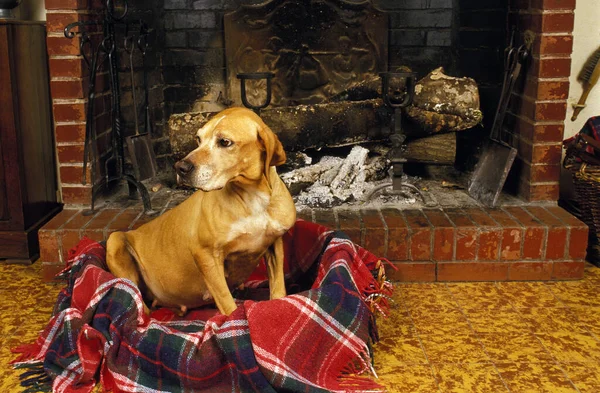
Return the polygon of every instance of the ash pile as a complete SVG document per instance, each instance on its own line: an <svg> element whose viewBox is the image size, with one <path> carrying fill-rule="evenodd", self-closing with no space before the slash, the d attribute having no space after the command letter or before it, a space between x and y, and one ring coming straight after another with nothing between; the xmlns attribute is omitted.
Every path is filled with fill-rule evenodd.
<svg viewBox="0 0 600 393"><path fill-rule="evenodd" d="M386 156L389 147L381 145L372 146L368 149L359 145L351 147L332 149L328 149L326 153L319 151L296 153L291 159L293 168L279 175L290 191L298 208L328 208L337 206L399 204L407 205L415 203L418 198L417 194L407 189L400 193L387 193L381 188L387 185L391 186L390 163ZM420 178L405 176L404 182L415 185Z"/></svg>

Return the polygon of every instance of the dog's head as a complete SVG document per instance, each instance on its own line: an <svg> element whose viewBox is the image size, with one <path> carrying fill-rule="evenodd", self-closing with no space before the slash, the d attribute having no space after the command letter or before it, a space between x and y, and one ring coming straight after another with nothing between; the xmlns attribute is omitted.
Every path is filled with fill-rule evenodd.
<svg viewBox="0 0 600 393"><path fill-rule="evenodd" d="M201 128L197 131L196 136L198 147L181 160L175 164L178 180L184 184L206 191L221 189L230 181L245 182L254 182L260 179L265 174L268 178L271 166L276 166L285 163L286 157L283 147L278 138L262 120L251 110L243 108L231 108L218 113Z"/></svg>

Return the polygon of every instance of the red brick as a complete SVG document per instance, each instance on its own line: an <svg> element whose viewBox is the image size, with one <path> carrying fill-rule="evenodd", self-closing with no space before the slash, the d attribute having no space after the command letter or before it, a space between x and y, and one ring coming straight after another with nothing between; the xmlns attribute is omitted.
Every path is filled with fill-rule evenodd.
<svg viewBox="0 0 600 393"><path fill-rule="evenodd" d="M409 256L412 261L427 261L431 260L431 226L424 214L419 210L406 210L404 213L410 232L410 254Z"/></svg>
<svg viewBox="0 0 600 393"><path fill-rule="evenodd" d="M558 9L573 10L575 9L575 0L531 0L531 8L535 9L548 10L554 10Z"/></svg>
<svg viewBox="0 0 600 393"><path fill-rule="evenodd" d="M541 102L537 101L535 97L528 97L530 96L521 98L519 113L520 115L534 121L542 121L546 122L553 121L563 121L566 116L566 110L567 106L566 101ZM538 94L538 92L533 92L533 94Z"/></svg>
<svg viewBox="0 0 600 393"><path fill-rule="evenodd" d="M519 142L518 148L519 158L528 163L543 165L559 165L561 159L562 145L556 143L554 144L532 144L522 138Z"/></svg>
<svg viewBox="0 0 600 393"><path fill-rule="evenodd" d="M545 258L551 260L563 259L566 254L566 245L567 241L568 229L562 221L541 206L529 206L525 209L535 216L540 221L548 227L548 236L546 246L546 251Z"/></svg>
<svg viewBox="0 0 600 393"><path fill-rule="evenodd" d="M568 256L574 260L581 260L585 259L588 243L588 228L571 228L570 230L569 245Z"/></svg>
<svg viewBox="0 0 600 393"><path fill-rule="evenodd" d="M508 270L509 264L498 262L438 262L437 279L439 281L506 281L508 277Z"/></svg>
<svg viewBox="0 0 600 393"><path fill-rule="evenodd" d="M66 26L72 23L77 22L81 20L81 14L79 14L75 11L71 12L62 12L58 13L54 12L50 12L46 14L46 30L49 32L58 32L63 33Z"/></svg>
<svg viewBox="0 0 600 393"><path fill-rule="evenodd" d="M47 51L50 56L55 56L72 55L74 56L79 55L80 51L79 45L80 41L79 37L69 38L58 36L48 36L47 39Z"/></svg>
<svg viewBox="0 0 600 393"><path fill-rule="evenodd" d="M56 234L58 230L41 230L38 232L38 236L40 248L40 261L45 262L60 262L60 249L59 238Z"/></svg>
<svg viewBox="0 0 600 393"><path fill-rule="evenodd" d="M553 262L553 269L552 280L578 280L584 277L585 262L582 260L580 261L559 261Z"/></svg>
<svg viewBox="0 0 600 393"><path fill-rule="evenodd" d="M372 209L365 209L360 212L365 231L364 248L376 255L381 257L385 257L387 252L386 248L387 238L387 229L378 210Z"/></svg>
<svg viewBox="0 0 600 393"><path fill-rule="evenodd" d="M94 215L92 214L88 214L88 210L82 210L71 218L70 220L63 225L62 229L67 230L76 230L78 231L83 228L93 219Z"/></svg>
<svg viewBox="0 0 600 393"><path fill-rule="evenodd" d="M96 214L93 218L82 231L82 235L98 241L103 240L107 237L106 230L109 225L122 210L120 209L103 209Z"/></svg>
<svg viewBox="0 0 600 393"><path fill-rule="evenodd" d="M545 182L555 182L559 181L561 169L561 165L532 165L528 163L522 163L521 167L522 169L521 181L532 182L530 183Z"/></svg>
<svg viewBox="0 0 600 393"><path fill-rule="evenodd" d="M69 10L86 9L87 5L87 0L45 0L45 8L48 10L58 9L65 10Z"/></svg>
<svg viewBox="0 0 600 393"><path fill-rule="evenodd" d="M479 237L479 244L478 259L482 261L494 261L499 259L500 246L502 241L502 231L498 229L492 228L482 228Z"/></svg>
<svg viewBox="0 0 600 393"><path fill-rule="evenodd" d="M546 281L551 280L553 268L553 263L543 262L513 262L509 264L508 280L513 281L539 281L541 280Z"/></svg>
<svg viewBox="0 0 600 393"><path fill-rule="evenodd" d="M320 209L314 211L315 215L315 222L326 227L330 229L335 230L337 227L335 216L333 210L324 210Z"/></svg>
<svg viewBox="0 0 600 393"><path fill-rule="evenodd" d="M565 101L559 102L540 102L536 103L535 113L534 120L542 122L553 121L561 121L565 119L566 115L567 105Z"/></svg>
<svg viewBox="0 0 600 393"><path fill-rule="evenodd" d="M524 182L520 182L519 187L519 196L520 196L527 201L531 202L554 201L558 201L559 191L559 187L558 182L551 183L529 184Z"/></svg>
<svg viewBox="0 0 600 393"><path fill-rule="evenodd" d="M548 124L534 124L529 120L520 118L516 123L516 127L515 131L520 137L522 139L526 141L530 144L539 143L558 142L562 142L564 133L564 123Z"/></svg>
<svg viewBox="0 0 600 393"><path fill-rule="evenodd" d="M87 69L83 62L83 59L79 57L75 57L73 58L49 58L49 64L50 74L52 78L59 77L66 78L79 78L88 75Z"/></svg>
<svg viewBox="0 0 600 393"><path fill-rule="evenodd" d="M454 241L455 231L454 226L447 217L443 211L436 209L424 209L423 212L427 217L433 226L433 253L432 257L434 261L449 261L454 259Z"/></svg>
<svg viewBox="0 0 600 393"><path fill-rule="evenodd" d="M487 211L502 227L500 258L502 260L509 261L513 261L521 259L521 247L523 236L523 230L519 223L505 212L499 209L491 209Z"/></svg>
<svg viewBox="0 0 600 393"><path fill-rule="evenodd" d="M474 222L464 212L459 209L446 209L446 213L455 226L456 227L455 252L455 258L457 261L466 260L475 260L478 252L478 231Z"/></svg>
<svg viewBox="0 0 600 393"><path fill-rule="evenodd" d="M550 206L546 208L550 213L558 218L563 222L570 227L568 238L569 238L568 245L568 257L574 260L583 260L585 257L588 244L588 227L580 220L565 210L557 206Z"/></svg>
<svg viewBox="0 0 600 393"><path fill-rule="evenodd" d="M563 35L554 35L540 34L534 42L533 52L543 55L571 55L573 48L573 37L571 34Z"/></svg>
<svg viewBox="0 0 600 393"><path fill-rule="evenodd" d="M498 260L500 247L502 236L502 232L498 227L498 223L482 209L478 208L464 208L463 210L475 223L479 228L479 247L477 256L479 260L489 261Z"/></svg>
<svg viewBox="0 0 600 393"><path fill-rule="evenodd" d="M81 186L67 186L63 185L62 190L63 202L66 204L89 204L91 200L91 188L89 185Z"/></svg>
<svg viewBox="0 0 600 393"><path fill-rule="evenodd" d="M541 100L566 100L568 97L569 88L569 84L568 80L560 81L554 81L542 80L537 82L537 88L533 97L534 99ZM564 120L564 116L561 118L555 120ZM562 112L563 108L559 108L559 112ZM558 113L555 117L559 117ZM564 104L565 108L566 111L566 104ZM548 119L542 119L545 120L550 120Z"/></svg>
<svg viewBox="0 0 600 393"><path fill-rule="evenodd" d="M432 282L436 280L436 267L434 262L401 262L392 264L398 269L386 268L386 275L389 280L403 282Z"/></svg>
<svg viewBox="0 0 600 393"><path fill-rule="evenodd" d="M62 257L64 261L68 261L68 257L69 251L77 245L81 239L80 232L79 234L79 229L72 229L68 230L63 230L61 236L62 248L61 253L62 251Z"/></svg>
<svg viewBox="0 0 600 393"><path fill-rule="evenodd" d="M537 61L537 68L532 66L532 70L534 73L537 69L538 76L541 78L564 78L570 76L571 64L571 58L544 58Z"/></svg>
<svg viewBox="0 0 600 393"><path fill-rule="evenodd" d="M57 122L70 122L85 121L86 115L86 104L82 102L77 103L54 103L53 106L54 120Z"/></svg>
<svg viewBox="0 0 600 393"><path fill-rule="evenodd" d="M55 130L56 142L61 143L84 143L85 139L85 124L61 124L55 126Z"/></svg>
<svg viewBox="0 0 600 393"><path fill-rule="evenodd" d="M498 224L486 211L480 208L476 207L470 207L468 208L463 208L464 213L467 214L476 225L482 227L496 227Z"/></svg>
<svg viewBox="0 0 600 393"><path fill-rule="evenodd" d="M42 276L42 281L46 283L57 281L56 275L60 273L65 267L64 263L56 262L42 262L42 268L41 266Z"/></svg>
<svg viewBox="0 0 600 393"><path fill-rule="evenodd" d="M546 242L546 228L536 219L521 207L513 206L511 207L504 207L503 209L514 217L524 226L523 253L522 255L524 259L541 259L543 255L545 240Z"/></svg>
<svg viewBox="0 0 600 393"><path fill-rule="evenodd" d="M387 208L382 210L382 214L388 228L388 243L387 258L392 261L403 261L408 260L409 231L401 211L395 209Z"/></svg>
<svg viewBox="0 0 600 393"><path fill-rule="evenodd" d="M84 154L84 145L61 145L57 147L58 162L62 164L67 163L82 163Z"/></svg>
<svg viewBox="0 0 600 393"><path fill-rule="evenodd" d="M143 209L137 208L135 209L128 209L124 210L108 224L107 230L111 230L124 231L129 229L136 219L142 212Z"/></svg>
<svg viewBox="0 0 600 393"><path fill-rule="evenodd" d="M48 222L42 227L41 231L49 231L61 228L68 221L76 214L81 210L79 209L74 209L64 208Z"/></svg>
<svg viewBox="0 0 600 393"><path fill-rule="evenodd" d="M82 184L83 176L82 172L83 170L83 165L71 166L67 166L61 165L59 171L61 183L66 184ZM86 169L87 181L90 181L91 177L91 167L89 164Z"/></svg>
<svg viewBox="0 0 600 393"><path fill-rule="evenodd" d="M347 235L355 244L363 246L362 239L362 227L359 213L356 211L346 210L342 210L338 212L338 221L339 229ZM316 217L317 210L314 211Z"/></svg>
<svg viewBox="0 0 600 393"><path fill-rule="evenodd" d="M585 224L575 216L570 213L564 209L560 207L556 206L548 206L544 208L548 211L548 212L556 217L562 221L562 222L571 227L582 228L588 228Z"/></svg>
<svg viewBox="0 0 600 393"><path fill-rule="evenodd" d="M563 32L570 33L573 31L574 23L574 12L567 12L563 13L546 13L542 14L542 33L558 33Z"/></svg>
<svg viewBox="0 0 600 393"><path fill-rule="evenodd" d="M51 93L53 98L64 99L73 99L84 98L87 90L87 82L81 79L74 79L70 80L53 80L50 82L51 88Z"/></svg>
<svg viewBox="0 0 600 393"><path fill-rule="evenodd" d="M313 221L312 214L312 210L310 209L304 209L304 210L297 212L297 219L301 219L307 221Z"/></svg>
<svg viewBox="0 0 600 393"><path fill-rule="evenodd" d="M553 228L549 228L547 241L546 252L545 256L547 260L560 260L565 258L566 253L567 249L567 244L568 232L567 228L555 227Z"/></svg>

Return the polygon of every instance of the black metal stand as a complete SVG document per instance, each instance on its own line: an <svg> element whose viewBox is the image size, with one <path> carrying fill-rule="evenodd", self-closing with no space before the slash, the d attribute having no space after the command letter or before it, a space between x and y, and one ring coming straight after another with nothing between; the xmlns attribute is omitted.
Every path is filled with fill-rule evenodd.
<svg viewBox="0 0 600 393"><path fill-rule="evenodd" d="M241 73L237 74L237 78L240 79L241 87L241 99L244 106L248 108L253 110L257 115L260 115L260 110L266 107L270 104L272 96L271 87L271 80L274 76L274 73L264 72L259 73ZM247 99L246 86L246 80L261 80L266 79L266 96L265 100L262 104L258 105L251 104Z"/></svg>
<svg viewBox="0 0 600 393"><path fill-rule="evenodd" d="M382 82L382 98L386 106L391 109L392 115L390 122L390 139L392 146L390 153L390 160L392 164L391 173L391 184L387 183L374 188L364 199L369 200L374 194L384 189L391 187L387 192L392 195L400 193L403 188L407 188L417 193L425 203L425 197L421 191L413 185L403 182L404 169L403 166L407 161L403 154L404 143L406 136L402 130L402 109L408 106L412 103L415 92L416 74L411 72L384 72L379 74ZM401 100L389 91L390 81L393 78L400 78L405 79L406 90Z"/></svg>
<svg viewBox="0 0 600 393"><path fill-rule="evenodd" d="M71 23L64 28L64 36L71 39L76 36L80 36L80 52L87 66L89 72L88 77L89 85L87 97L86 126L84 148L82 184L87 184L87 166L89 161L91 166L91 177L92 193L90 205L90 209L82 214L88 215L96 213L95 200L101 190L110 183L115 181L126 180L128 184L130 197L135 197L135 189L141 195L145 214L154 214L146 187L132 175L125 172L124 165L124 152L120 102L120 90L118 70L118 54L115 27L118 24L126 25L128 31L130 25L139 25L139 39L147 43L148 28L142 20L132 21L125 20L128 10L127 0L123 0L122 14L116 14L114 0L105 0L104 16L102 21L83 21ZM97 140L97 132L94 117L94 110L96 94L96 75L105 64L108 68L110 81L111 99L111 145L112 151L105 164L105 175L101 180L96 180L98 155ZM88 30L97 30L99 24L102 28L102 34L100 43L94 46ZM74 32L75 27L78 31Z"/></svg>

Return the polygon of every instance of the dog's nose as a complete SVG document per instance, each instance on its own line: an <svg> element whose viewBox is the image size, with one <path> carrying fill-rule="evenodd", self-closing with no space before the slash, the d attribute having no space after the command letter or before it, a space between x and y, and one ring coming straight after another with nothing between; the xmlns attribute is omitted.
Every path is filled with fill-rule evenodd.
<svg viewBox="0 0 600 393"><path fill-rule="evenodd" d="M174 166L176 171L180 176L184 176L188 174L194 169L194 165L189 161L185 160L179 160Z"/></svg>

